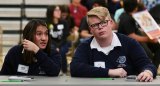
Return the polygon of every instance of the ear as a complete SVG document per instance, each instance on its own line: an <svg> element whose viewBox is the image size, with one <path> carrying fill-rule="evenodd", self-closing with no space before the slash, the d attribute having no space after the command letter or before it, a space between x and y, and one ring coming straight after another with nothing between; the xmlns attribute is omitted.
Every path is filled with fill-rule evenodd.
<svg viewBox="0 0 160 86"><path fill-rule="evenodd" d="M117 26L116 22L112 19L111 18L110 23L112 29L117 29Z"/></svg>
<svg viewBox="0 0 160 86"><path fill-rule="evenodd" d="M113 19L111 19L108 21L108 25L111 26L112 26L114 22Z"/></svg>
<svg viewBox="0 0 160 86"><path fill-rule="evenodd" d="M113 22L113 19L110 19L110 23L113 24L114 20Z"/></svg>
<svg viewBox="0 0 160 86"><path fill-rule="evenodd" d="M89 26L90 33L93 34L92 28L90 27Z"/></svg>

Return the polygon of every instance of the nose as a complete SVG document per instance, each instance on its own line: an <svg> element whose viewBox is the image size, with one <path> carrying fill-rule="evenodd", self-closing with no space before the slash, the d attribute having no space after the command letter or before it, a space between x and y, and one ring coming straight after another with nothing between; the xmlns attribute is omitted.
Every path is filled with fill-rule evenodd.
<svg viewBox="0 0 160 86"><path fill-rule="evenodd" d="M104 27L100 24L98 26L99 31L100 30Z"/></svg>
<svg viewBox="0 0 160 86"><path fill-rule="evenodd" d="M44 40L48 39L47 38L47 36L46 35L42 35L41 39Z"/></svg>

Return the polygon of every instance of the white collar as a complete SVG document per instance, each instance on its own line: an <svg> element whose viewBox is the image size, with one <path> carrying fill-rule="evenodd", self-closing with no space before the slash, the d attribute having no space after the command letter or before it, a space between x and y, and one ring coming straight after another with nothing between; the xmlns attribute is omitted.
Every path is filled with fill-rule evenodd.
<svg viewBox="0 0 160 86"><path fill-rule="evenodd" d="M95 37L92 39L94 40L92 40L90 45L91 49L95 49L94 48L98 50L99 51L100 51L106 54L107 55L108 55L110 51L114 49L114 47L118 46L122 46L119 39L115 33L113 33L113 37L112 40L111 45L110 45L106 47L102 47L104 48L100 47L100 46L96 40Z"/></svg>

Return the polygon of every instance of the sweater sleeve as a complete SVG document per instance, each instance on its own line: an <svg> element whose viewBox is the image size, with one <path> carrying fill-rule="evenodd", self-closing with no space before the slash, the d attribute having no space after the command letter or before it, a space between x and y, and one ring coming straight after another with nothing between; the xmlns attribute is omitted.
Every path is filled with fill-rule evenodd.
<svg viewBox="0 0 160 86"><path fill-rule="evenodd" d="M130 41L129 45L130 43L129 50L133 50L129 52L130 58L131 56L132 61L135 66L135 69L136 67L139 73L140 73L144 71L145 70L149 70L153 73L153 77L155 78L157 74L157 69L156 68L147 55L144 50L139 43L134 40Z"/></svg>
<svg viewBox="0 0 160 86"><path fill-rule="evenodd" d="M60 71L60 66L61 68L60 64L61 66L60 62L60 58L61 58L59 53L55 50L51 50L51 52L52 52L50 56L47 55L44 51L40 50L36 53L36 55L37 59L39 64L40 64L41 69L47 74L45 75L52 76L58 76L58 75Z"/></svg>
<svg viewBox="0 0 160 86"><path fill-rule="evenodd" d="M12 68L14 67L11 67L11 63L10 59L12 56L12 51L10 50L5 57L4 62L2 66L1 73L0 74L3 75L12 75L13 74L12 70L14 70Z"/></svg>
<svg viewBox="0 0 160 86"><path fill-rule="evenodd" d="M16 70L17 72L17 68L16 65L15 67L16 63L15 61L19 60L16 58L19 57L20 53L19 54L20 50L20 49L18 45L17 45L13 47L7 52L7 53L5 57L1 71L1 75L14 75L15 73Z"/></svg>
<svg viewBox="0 0 160 86"><path fill-rule="evenodd" d="M75 52L75 54L72 61L70 65L71 75L73 77L108 77L108 69L101 68L95 67L94 67L92 63L93 63L92 59L90 58L92 58L91 54L91 50L89 46L89 43L88 45L82 44L79 46L78 47Z"/></svg>

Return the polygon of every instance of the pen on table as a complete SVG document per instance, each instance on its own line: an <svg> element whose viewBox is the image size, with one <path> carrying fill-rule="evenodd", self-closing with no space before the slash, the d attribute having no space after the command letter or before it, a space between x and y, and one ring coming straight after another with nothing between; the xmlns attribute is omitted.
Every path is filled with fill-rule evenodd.
<svg viewBox="0 0 160 86"><path fill-rule="evenodd" d="M3 80L1 81L0 82L23 82L23 80Z"/></svg>
<svg viewBox="0 0 160 86"><path fill-rule="evenodd" d="M96 80L114 80L114 78L96 78Z"/></svg>

